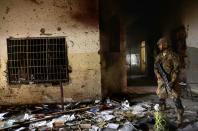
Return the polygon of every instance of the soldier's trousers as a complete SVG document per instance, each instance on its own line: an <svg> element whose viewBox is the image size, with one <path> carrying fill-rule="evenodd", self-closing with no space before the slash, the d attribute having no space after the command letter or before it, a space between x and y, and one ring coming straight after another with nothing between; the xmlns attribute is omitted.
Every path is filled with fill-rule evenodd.
<svg viewBox="0 0 198 131"><path fill-rule="evenodd" d="M177 109L183 109L183 106L180 98L181 96L181 88L178 83L173 86L171 91L170 93L167 89L168 93L168 96L167 94L164 83L162 80L158 80L158 86L156 92L159 98L162 102L164 101L165 103L166 98L171 97L173 100Z"/></svg>
<svg viewBox="0 0 198 131"><path fill-rule="evenodd" d="M170 93L167 89L168 93L168 96L165 89L165 85L163 81L161 80L159 80L157 81L158 85L156 92L159 98L161 99L165 99L169 97L176 98L180 98L181 94L181 86L180 88L179 84L175 84L172 88L171 92Z"/></svg>

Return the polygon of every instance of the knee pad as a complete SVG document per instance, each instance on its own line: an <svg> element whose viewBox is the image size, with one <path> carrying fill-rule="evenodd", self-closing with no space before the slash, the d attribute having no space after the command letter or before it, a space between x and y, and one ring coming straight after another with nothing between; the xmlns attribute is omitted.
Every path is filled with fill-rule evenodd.
<svg viewBox="0 0 198 131"><path fill-rule="evenodd" d="M183 106L180 98L176 98L175 100L174 98L174 102L177 109L183 109Z"/></svg>

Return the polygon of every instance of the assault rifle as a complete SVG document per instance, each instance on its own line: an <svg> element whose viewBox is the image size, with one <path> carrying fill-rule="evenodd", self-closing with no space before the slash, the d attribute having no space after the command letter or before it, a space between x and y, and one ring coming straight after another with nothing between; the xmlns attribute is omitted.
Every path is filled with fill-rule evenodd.
<svg viewBox="0 0 198 131"><path fill-rule="evenodd" d="M156 66L159 73L164 82L165 86L166 93L168 94L169 93L167 92L172 90L170 84L169 79L168 81L168 77L160 63L157 63Z"/></svg>

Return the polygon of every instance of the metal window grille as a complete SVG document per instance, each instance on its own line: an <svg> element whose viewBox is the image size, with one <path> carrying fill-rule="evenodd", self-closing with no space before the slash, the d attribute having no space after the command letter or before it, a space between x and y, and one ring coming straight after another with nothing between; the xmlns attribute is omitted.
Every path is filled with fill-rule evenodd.
<svg viewBox="0 0 198 131"><path fill-rule="evenodd" d="M40 38L34 37L30 38L11 38L7 39L8 62L8 75L9 83L27 83L31 82L36 83L50 83L63 81L61 82L67 82L68 80L68 73L67 69L68 63L67 54L67 50L64 37L42 37Z"/></svg>

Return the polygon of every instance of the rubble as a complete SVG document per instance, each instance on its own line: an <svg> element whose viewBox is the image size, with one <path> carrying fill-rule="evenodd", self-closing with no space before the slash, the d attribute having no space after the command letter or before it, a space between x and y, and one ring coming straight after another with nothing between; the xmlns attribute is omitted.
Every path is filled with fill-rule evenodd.
<svg viewBox="0 0 198 131"><path fill-rule="evenodd" d="M178 131L198 131L198 122L197 122L190 124L185 127L182 129L178 129Z"/></svg>
<svg viewBox="0 0 198 131"><path fill-rule="evenodd" d="M118 131L139 131L129 122L128 122L124 124Z"/></svg>
<svg viewBox="0 0 198 131"><path fill-rule="evenodd" d="M4 118L5 120L4 115L8 113L6 112L4 113L0 113L0 120L4 120Z"/></svg>
<svg viewBox="0 0 198 131"><path fill-rule="evenodd" d="M137 102L132 101L128 100L124 100L120 102L108 98L104 101L98 100L85 100L77 102L64 103L64 110L62 110L62 105L56 104L47 104L31 106L12 107L8 107L0 112L0 118L0 130L17 130L15 131L32 130L30 131L39 130L71 131L75 130L84 131L147 131L152 130L155 123L154 116L154 112L158 110L159 105L154 102L143 101ZM180 131L190 129L194 127L197 128L197 124L196 122L192 125L187 125L185 128L177 130ZM193 115L197 115L195 111L186 110L185 114ZM189 123L190 119L185 118L184 121Z"/></svg>
<svg viewBox="0 0 198 131"><path fill-rule="evenodd" d="M119 124L112 123L108 123L107 128L116 129L118 129L119 125Z"/></svg>

